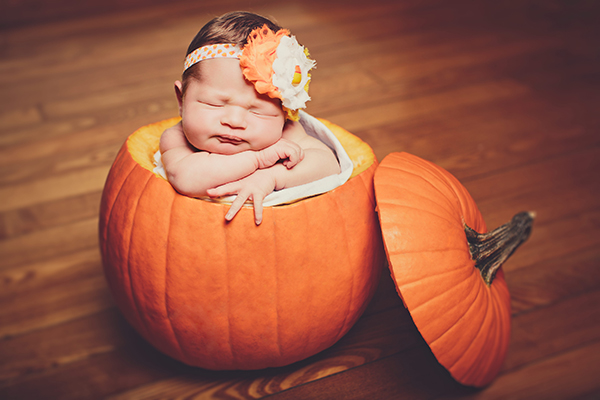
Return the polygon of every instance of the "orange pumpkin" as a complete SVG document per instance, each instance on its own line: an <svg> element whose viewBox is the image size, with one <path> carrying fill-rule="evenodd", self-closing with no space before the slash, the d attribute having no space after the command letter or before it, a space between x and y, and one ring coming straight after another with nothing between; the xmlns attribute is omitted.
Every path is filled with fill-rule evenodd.
<svg viewBox="0 0 600 400"><path fill-rule="evenodd" d="M329 192L288 205L265 207L262 225L255 227L252 209L244 207L231 223L226 223L224 217L229 206L179 195L168 182L153 173L152 156L157 149L160 135L165 128L176 123L179 119L171 119L144 127L132 134L121 149L110 171L102 196L99 230L104 270L115 301L127 319L144 338L161 351L188 364L213 369L255 369L285 365L308 357L332 345L348 331L362 313L376 288L384 255L375 208L372 177L378 164L369 146L341 128L324 121L337 136L355 164L353 175L345 184Z"/></svg>
<svg viewBox="0 0 600 400"><path fill-rule="evenodd" d="M518 213L511 222L489 233L478 234L487 230L479 210L467 191L456 178L440 167L407 153L392 153L384 159L375 173L375 188L382 231L391 273L397 289L416 326L438 360L459 383L480 387L489 384L500 370L508 348L510 333L510 295L500 266L529 235L533 218L531 213Z"/></svg>

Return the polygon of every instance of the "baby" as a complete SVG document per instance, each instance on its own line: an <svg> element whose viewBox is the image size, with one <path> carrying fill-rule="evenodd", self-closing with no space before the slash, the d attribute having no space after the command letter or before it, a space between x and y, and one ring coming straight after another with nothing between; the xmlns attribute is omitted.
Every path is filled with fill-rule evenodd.
<svg viewBox="0 0 600 400"><path fill-rule="evenodd" d="M322 142L307 134L298 120L298 112L309 98L307 92L310 76L308 72L314 65L314 61L308 59L304 50L288 32L264 17L246 12L233 12L211 20L199 32L189 46L182 80L174 83L181 119L180 123L164 131L160 140L160 152L168 180L178 192L191 197L237 195L226 215L226 220L231 220L248 199L254 206L255 223L259 225L262 220L263 199L273 191L300 185L339 173L340 166L334 152Z"/></svg>

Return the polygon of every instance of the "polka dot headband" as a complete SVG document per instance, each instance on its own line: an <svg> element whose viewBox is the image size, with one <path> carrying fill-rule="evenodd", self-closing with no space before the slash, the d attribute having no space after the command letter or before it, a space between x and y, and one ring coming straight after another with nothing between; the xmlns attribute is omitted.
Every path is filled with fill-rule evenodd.
<svg viewBox="0 0 600 400"><path fill-rule="evenodd" d="M298 110L306 107L306 102L310 100L308 90L311 77L310 70L316 65L315 61L309 58L308 50L299 44L294 36L289 36L290 32L286 29L282 29L276 32L271 31L267 25L254 29L249 36L246 45L242 47L234 44L214 44L201 47L190 53L186 58L184 65L184 71L202 60L220 58L239 58L243 74L246 79L253 83L258 93L267 95L272 98L279 98L282 102L282 106L287 118L295 121L299 119Z"/></svg>
<svg viewBox="0 0 600 400"><path fill-rule="evenodd" d="M237 58L239 59L242 53L242 49L239 45L233 44L214 44L201 47L188 54L185 60L184 67L184 73L189 68L200 61L215 58Z"/></svg>

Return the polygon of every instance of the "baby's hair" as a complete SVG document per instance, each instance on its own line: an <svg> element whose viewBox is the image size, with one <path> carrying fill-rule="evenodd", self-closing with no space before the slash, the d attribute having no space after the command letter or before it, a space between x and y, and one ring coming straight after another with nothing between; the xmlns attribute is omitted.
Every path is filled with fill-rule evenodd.
<svg viewBox="0 0 600 400"><path fill-rule="evenodd" d="M195 50L203 46L214 44L226 43L237 44L242 46L246 44L249 35L251 31L266 24L274 33L282 28L267 18L253 13L241 11L227 13L213 19L204 25L191 42L187 50L186 56ZM184 72L182 78L182 92L185 93L189 79L199 79L199 62Z"/></svg>

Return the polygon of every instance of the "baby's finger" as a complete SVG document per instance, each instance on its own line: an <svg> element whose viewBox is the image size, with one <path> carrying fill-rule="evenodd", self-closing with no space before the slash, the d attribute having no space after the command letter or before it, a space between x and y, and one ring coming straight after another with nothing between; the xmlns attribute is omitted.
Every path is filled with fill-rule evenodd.
<svg viewBox="0 0 600 400"><path fill-rule="evenodd" d="M238 195L235 200L234 200L225 217L226 221L231 221L242 207L247 199L247 196L244 196Z"/></svg>
<svg viewBox="0 0 600 400"><path fill-rule="evenodd" d="M304 153L302 148L299 148L298 151L291 152L289 157L288 160L284 161L284 165L289 169L293 167L299 163L304 157Z"/></svg>
<svg viewBox="0 0 600 400"><path fill-rule="evenodd" d="M237 194L241 188L239 182L235 181L235 182L226 183L226 184L213 188L207 190L207 195L212 198L225 196L228 195Z"/></svg>
<svg viewBox="0 0 600 400"><path fill-rule="evenodd" d="M255 196L253 196L253 202L255 219L255 223L256 225L260 225L262 221L263 215L263 197Z"/></svg>

